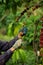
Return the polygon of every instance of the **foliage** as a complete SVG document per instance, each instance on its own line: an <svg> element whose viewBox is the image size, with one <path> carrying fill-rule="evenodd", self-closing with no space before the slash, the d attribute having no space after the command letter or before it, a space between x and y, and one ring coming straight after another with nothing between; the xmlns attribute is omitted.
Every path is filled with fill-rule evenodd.
<svg viewBox="0 0 43 65"><path fill-rule="evenodd" d="M5 37L3 34L1 35L0 36L1 39L3 40L7 39L5 40L10 40L11 37L11 39L17 35L18 35L19 31L23 26L23 22L24 22L27 24L25 25L28 29L28 31L25 37L23 37L23 38L25 42L23 43L27 42L26 43L26 48L30 45L29 44L33 43L35 33L34 35L34 33L36 26L37 23L37 32L36 36L37 34L37 39L35 39L35 43L36 42L38 41L39 43L40 31L41 27L41 23L40 19L43 14L43 7L39 7L38 9L37 6L35 10L34 11L35 5L40 4L40 6L43 6L43 0L0 0L0 32L3 31L3 33L6 31ZM35 57L33 53L33 50L25 49L25 48L23 49L15 50L15 51L12 57L8 63L6 64L9 65L25 65L23 64L28 65L33 65L31 64L35 65ZM17 23L16 20L18 18L19 16L19 19ZM5 28L5 31L2 30ZM23 48L25 45L25 43L24 45ZM30 13L30 17L29 15Z"/></svg>
<svg viewBox="0 0 43 65"><path fill-rule="evenodd" d="M32 65L30 64L35 65L35 56L32 50L27 51L22 49L18 49L20 50L15 50L15 51L12 57L7 64L11 65L14 64L13 65L17 64L15 65L21 65L23 64L28 65ZM11 61L12 63L8 63Z"/></svg>

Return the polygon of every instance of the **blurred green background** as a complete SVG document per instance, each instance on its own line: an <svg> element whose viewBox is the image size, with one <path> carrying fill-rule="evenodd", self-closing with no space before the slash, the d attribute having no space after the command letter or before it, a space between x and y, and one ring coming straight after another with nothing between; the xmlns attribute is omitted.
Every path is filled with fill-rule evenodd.
<svg viewBox="0 0 43 65"><path fill-rule="evenodd" d="M43 14L43 0L0 0L0 40L4 40L9 41L14 38L14 37L18 35L19 30L23 27L23 26L25 22L25 26L28 28L28 31L25 37L23 37L24 43L23 41L23 46L21 46L21 48L14 51L14 53L11 58L6 64L7 65L36 65L36 58L35 54L33 50L33 41L36 40L34 41L39 43L40 32L41 26L41 20L40 19ZM41 6L37 8L36 6L36 8L35 7L36 5L40 5ZM35 40L34 37L35 35L37 35L37 37ZM37 31L36 32L36 34L33 32ZM35 11L34 9L33 11L34 7L35 9Z"/></svg>

